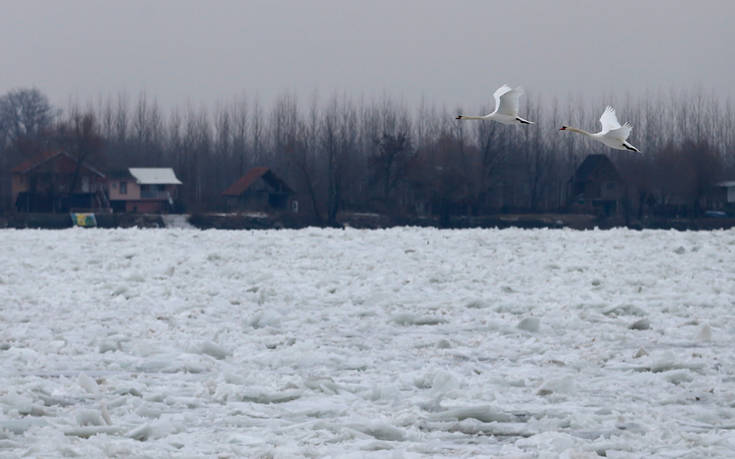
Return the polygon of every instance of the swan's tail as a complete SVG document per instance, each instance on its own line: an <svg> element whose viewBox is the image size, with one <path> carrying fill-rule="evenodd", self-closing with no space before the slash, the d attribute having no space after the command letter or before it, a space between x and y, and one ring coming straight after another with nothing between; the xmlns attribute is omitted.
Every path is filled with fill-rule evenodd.
<svg viewBox="0 0 735 459"><path fill-rule="evenodd" d="M623 142L623 147L630 151L639 152L640 152L640 150L627 142Z"/></svg>
<svg viewBox="0 0 735 459"><path fill-rule="evenodd" d="M518 116L517 115L516 119L519 123L524 124L534 124L536 123L522 118Z"/></svg>

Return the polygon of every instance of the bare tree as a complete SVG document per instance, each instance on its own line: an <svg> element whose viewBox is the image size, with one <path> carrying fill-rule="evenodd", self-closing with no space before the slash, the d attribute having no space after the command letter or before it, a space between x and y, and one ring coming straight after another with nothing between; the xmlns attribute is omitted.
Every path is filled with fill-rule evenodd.
<svg viewBox="0 0 735 459"><path fill-rule="evenodd" d="M476 199L479 205L487 209L489 202L494 179L499 168L502 164L504 158L507 152L507 143L500 131L500 126L496 123L479 122L474 124L472 131L472 141L478 147L480 157L479 182L478 195Z"/></svg>
<svg viewBox="0 0 735 459"><path fill-rule="evenodd" d="M252 152L253 160L257 163L261 162L265 153L264 148L264 129L265 131L263 109L257 97L256 98L254 104L252 115L252 122L251 126L252 134Z"/></svg>
<svg viewBox="0 0 735 459"><path fill-rule="evenodd" d="M51 136L50 127L60 111L52 107L47 98L39 89L14 89L0 97L0 209L10 206L10 181L9 170L17 163L27 156L33 155L48 147Z"/></svg>
<svg viewBox="0 0 735 459"><path fill-rule="evenodd" d="M327 175L327 224L332 225L336 225L336 217L342 196L342 182L343 178L340 172L339 168L341 164L339 156L340 152L339 147L339 121L338 117L339 105L339 101L336 96L333 96L326 109L321 120L320 133L320 147L324 154L327 168L326 177Z"/></svg>
<svg viewBox="0 0 735 459"><path fill-rule="evenodd" d="M309 111L306 120L299 123L298 138L287 152L304 186L311 205L312 211L317 224L321 225L324 221L321 210L321 206L317 194L318 185L317 180L317 164L316 157L319 151L318 141L320 126L320 113L318 105L318 101L316 93L312 99Z"/></svg>
<svg viewBox="0 0 735 459"><path fill-rule="evenodd" d="M132 126L132 151L128 153L133 157L133 161L139 165L154 166L160 165L162 154L163 121L157 101L154 99L150 102L146 93L141 93L139 97L133 113Z"/></svg>
<svg viewBox="0 0 735 459"><path fill-rule="evenodd" d="M124 93L119 93L117 97L117 107L115 115L114 124L115 138L117 142L124 143L127 139L129 128L129 105L127 95Z"/></svg>
<svg viewBox="0 0 735 459"><path fill-rule="evenodd" d="M249 119L247 98L244 96L235 100L231 107L232 131L232 154L237 160L237 167L238 175L244 175L248 162L248 129Z"/></svg>
<svg viewBox="0 0 735 459"><path fill-rule="evenodd" d="M370 158L370 163L373 170L373 180L377 183L382 184L382 198L386 206L390 206L393 191L396 187L399 181L405 177L407 164L411 150L411 144L408 132L401 132L395 135L384 132L381 139L375 140L378 145L377 154Z"/></svg>
<svg viewBox="0 0 735 459"><path fill-rule="evenodd" d="M184 191L184 200L198 211L207 208L207 202L216 198L222 190L210 190L211 183L208 176L208 170L204 167L211 162L211 125L207 111L203 108L198 111L188 106L185 118L181 142L181 149L177 169L181 171L182 180L185 184Z"/></svg>
<svg viewBox="0 0 735 459"><path fill-rule="evenodd" d="M180 158L183 150L182 118L177 108L171 111L166 129L166 142L164 148L165 149L168 163L174 162Z"/></svg>
<svg viewBox="0 0 735 459"><path fill-rule="evenodd" d="M214 187L219 187L223 190L231 182L237 178L237 170L235 161L233 161L233 133L231 113L226 107L220 106L215 110L214 119L213 156L215 160L212 164L208 165L211 170Z"/></svg>
<svg viewBox="0 0 735 459"><path fill-rule="evenodd" d="M99 126L95 117L91 111L83 112L76 109L72 109L69 119L62 122L57 126L58 136L58 140L64 150L75 157L76 161L76 166L69 187L69 192L74 192L77 188L81 169L84 163L93 160L96 166L100 166L104 161L101 155L104 144L104 140L100 133Z"/></svg>
<svg viewBox="0 0 735 459"><path fill-rule="evenodd" d="M544 123L542 112L538 106L527 100L525 112L536 120L537 125L530 129L524 129L524 145L527 186L528 192L528 206L531 211L538 211L540 203L547 192L546 187L546 179L552 168L552 158L546 145L544 145L542 131L541 127Z"/></svg>
<svg viewBox="0 0 735 459"><path fill-rule="evenodd" d="M18 89L12 90L0 97L0 135L9 146L17 145L25 140L36 139L45 130L50 127L53 121L58 115L58 111L53 108L44 94L36 88L30 89Z"/></svg>
<svg viewBox="0 0 735 459"><path fill-rule="evenodd" d="M390 209L394 210L396 206L394 192L401 181L405 180L408 164L412 154L411 129L411 124L409 116L406 110L398 107L388 101L384 101L378 114L380 123L373 139L374 148L368 158L368 162L371 178L371 183L379 189L379 198L382 202L384 209Z"/></svg>

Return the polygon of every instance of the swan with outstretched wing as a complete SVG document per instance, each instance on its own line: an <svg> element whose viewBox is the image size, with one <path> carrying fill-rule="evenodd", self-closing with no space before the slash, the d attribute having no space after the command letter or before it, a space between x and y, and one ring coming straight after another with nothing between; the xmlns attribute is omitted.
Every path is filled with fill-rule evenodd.
<svg viewBox="0 0 735 459"><path fill-rule="evenodd" d="M456 120L490 120L502 123L507 125L516 124L536 124L519 116L519 99L524 93L521 87L512 88L507 85L503 85L494 92L493 96L495 100L495 109L492 113L482 116L457 115Z"/></svg>
<svg viewBox="0 0 735 459"><path fill-rule="evenodd" d="M632 126L627 122L621 126L617 119L615 111L611 106L607 106L600 118L601 131L596 133L592 133L585 130L563 125L560 130L566 130L582 134L600 142L613 149L633 151L640 152L640 150L628 142L627 140L632 130Z"/></svg>

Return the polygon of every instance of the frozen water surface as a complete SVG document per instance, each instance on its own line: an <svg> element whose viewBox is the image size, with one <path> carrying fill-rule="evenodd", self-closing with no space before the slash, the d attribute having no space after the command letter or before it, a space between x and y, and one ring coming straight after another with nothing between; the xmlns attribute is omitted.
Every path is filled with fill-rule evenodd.
<svg viewBox="0 0 735 459"><path fill-rule="evenodd" d="M2 230L0 236L0 457L291 457L295 456L410 457L439 456L492 457L733 457L735 447L735 231L697 232L654 231L482 230L441 231L434 229L402 228L376 231L307 229L298 231L97 230Z"/></svg>

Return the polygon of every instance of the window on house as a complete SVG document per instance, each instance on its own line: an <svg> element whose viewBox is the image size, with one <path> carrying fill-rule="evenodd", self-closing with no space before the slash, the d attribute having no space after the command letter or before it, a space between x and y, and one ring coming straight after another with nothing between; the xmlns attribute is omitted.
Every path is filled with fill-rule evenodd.
<svg viewBox="0 0 735 459"><path fill-rule="evenodd" d="M119 185L119 193L122 195L127 194L127 182L125 181L121 181Z"/></svg>

